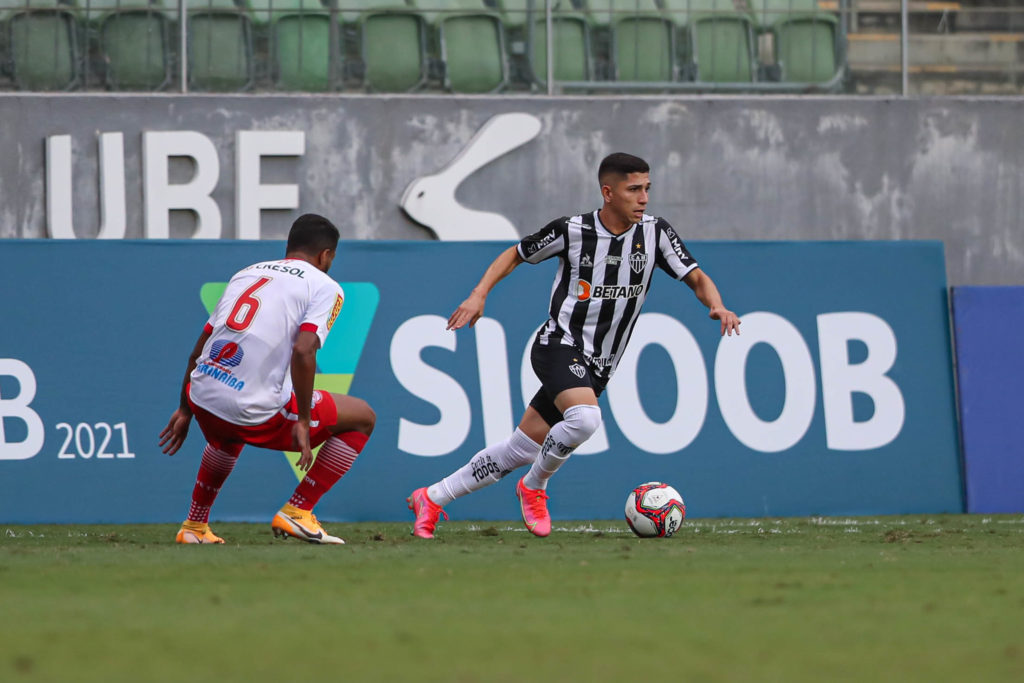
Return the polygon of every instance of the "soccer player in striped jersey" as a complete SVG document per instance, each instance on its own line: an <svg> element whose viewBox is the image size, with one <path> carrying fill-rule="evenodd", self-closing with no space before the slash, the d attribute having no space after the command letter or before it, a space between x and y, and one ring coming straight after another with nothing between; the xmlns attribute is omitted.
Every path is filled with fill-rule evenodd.
<svg viewBox="0 0 1024 683"><path fill-rule="evenodd" d="M529 470L515 487L525 525L535 536L548 536L551 528L546 489L549 478L566 462L573 451L599 428L602 419L598 399L615 370L638 317L656 267L687 284L709 311L709 318L719 321L721 335L739 334L740 319L724 305L715 283L701 269L672 226L666 220L646 214L651 183L648 163L635 156L616 152L603 159L597 172L604 204L600 210L555 220L497 256L466 300L450 315L448 330L474 325L483 314L486 298L493 287L523 262L535 264L552 257L560 259L552 288L548 319L537 335L531 351L531 364L542 385L527 408L515 432L507 440L479 451L467 464L436 483L415 490L406 501L415 514L414 535L431 539L445 504L495 482L517 468L530 465Z"/></svg>
<svg viewBox="0 0 1024 683"><path fill-rule="evenodd" d="M350 468L372 434L376 415L366 402L355 397L314 390L317 350L322 347L341 310L345 292L327 273L335 256L340 232L324 217L307 213L296 220L290 230L284 259L253 264L234 275L194 347L182 387L179 406L160 435L163 452L172 456L184 443L193 415L207 440L195 485L188 517L176 536L177 543L224 543L209 528L208 520L211 506L245 444L275 450L300 452L298 467L307 473L288 501L274 517L271 524L275 536L292 537L317 544L341 544L345 541L326 532L312 512L314 505ZM315 459L311 449L322 445Z"/></svg>

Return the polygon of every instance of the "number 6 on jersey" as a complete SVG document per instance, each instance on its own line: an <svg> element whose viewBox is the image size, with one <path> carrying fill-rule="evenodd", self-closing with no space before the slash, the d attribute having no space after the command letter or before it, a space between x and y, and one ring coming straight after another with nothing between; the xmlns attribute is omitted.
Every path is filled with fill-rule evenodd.
<svg viewBox="0 0 1024 683"><path fill-rule="evenodd" d="M254 295L260 289L270 282L273 278L263 277L258 280L241 294L232 309L225 323L228 328L237 332L243 331L251 325L261 305L260 299Z"/></svg>

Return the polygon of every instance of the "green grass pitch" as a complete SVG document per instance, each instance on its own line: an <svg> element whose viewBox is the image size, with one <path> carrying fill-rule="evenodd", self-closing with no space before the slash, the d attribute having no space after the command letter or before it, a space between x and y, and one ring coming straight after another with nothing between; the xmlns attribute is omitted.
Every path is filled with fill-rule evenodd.
<svg viewBox="0 0 1024 683"><path fill-rule="evenodd" d="M173 525L0 526L0 681L458 681L938 681L1024 681L1024 518L1017 516L917 516L837 519L691 520L671 539L636 539L621 521L557 522L550 538L533 538L517 523L442 522L435 542L409 537L410 524L327 524L327 529L348 539L347 546L322 547L273 539L268 525L214 523L224 546L175 546Z"/></svg>

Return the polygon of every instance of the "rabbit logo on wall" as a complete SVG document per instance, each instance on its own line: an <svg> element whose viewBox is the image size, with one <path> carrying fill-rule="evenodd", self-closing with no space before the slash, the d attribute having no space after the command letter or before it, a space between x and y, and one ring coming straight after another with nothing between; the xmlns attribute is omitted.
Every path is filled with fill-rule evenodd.
<svg viewBox="0 0 1024 683"><path fill-rule="evenodd" d="M516 240L520 237L514 225L502 214L470 209L460 204L455 197L457 188L469 176L487 164L530 141L541 132L541 120L534 116L523 112L496 115L487 121L458 155L444 168L437 173L413 180L406 189L399 204L409 217L434 231L441 241L476 240Z"/></svg>

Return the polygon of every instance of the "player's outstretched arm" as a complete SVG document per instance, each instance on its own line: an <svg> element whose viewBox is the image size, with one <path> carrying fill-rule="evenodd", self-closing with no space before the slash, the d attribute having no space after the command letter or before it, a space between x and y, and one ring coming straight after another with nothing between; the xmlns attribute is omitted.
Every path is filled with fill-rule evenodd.
<svg viewBox="0 0 1024 683"><path fill-rule="evenodd" d="M312 398L316 368L316 355L320 342L315 332L299 331L293 346L291 361L291 375L297 406L298 419L292 430L294 445L300 456L297 465L303 471L309 470L314 460L311 449L309 436Z"/></svg>
<svg viewBox="0 0 1024 683"><path fill-rule="evenodd" d="M195 369L198 358L211 334L204 329L197 341L190 356L179 396L179 406L172 415L167 426L161 431L159 445L164 453L168 455L174 455L180 448L187 436L192 416L192 411L187 399L187 390L191 373Z"/></svg>
<svg viewBox="0 0 1024 683"><path fill-rule="evenodd" d="M447 326L447 330L456 330L468 324L471 328L483 314L487 296L495 285L514 270L523 261L519 255L517 248L514 244L499 255L489 266L478 284L472 291L470 295L455 311L450 317Z"/></svg>
<svg viewBox="0 0 1024 683"><path fill-rule="evenodd" d="M721 336L730 335L734 332L739 335L739 326L741 322L736 314L725 308L720 292L711 278L699 268L693 268L683 279L702 303L709 308L709 317L714 320L719 320L721 324Z"/></svg>

